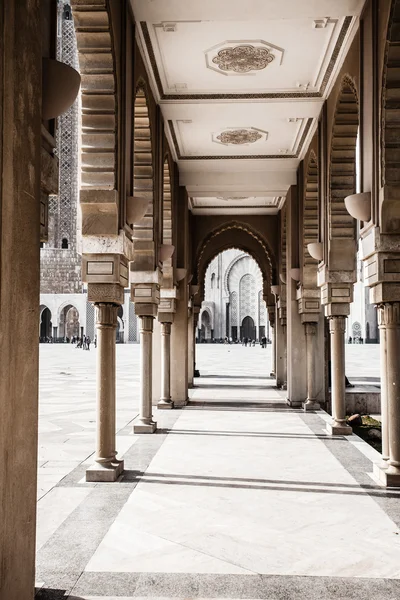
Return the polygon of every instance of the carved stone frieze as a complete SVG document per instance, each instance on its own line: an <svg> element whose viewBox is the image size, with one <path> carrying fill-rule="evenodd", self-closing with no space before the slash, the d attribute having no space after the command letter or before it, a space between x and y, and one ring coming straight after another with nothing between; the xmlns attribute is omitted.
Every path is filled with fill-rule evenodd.
<svg viewBox="0 0 400 600"><path fill-rule="evenodd" d="M241 45L234 47L230 47L220 50L216 56L211 61L218 66L221 71L237 73L248 73L252 71L259 71L265 69L275 58L270 49L266 48L255 47L251 45Z"/></svg>
<svg viewBox="0 0 400 600"><path fill-rule="evenodd" d="M124 288L120 285L116 283L88 283L88 301L95 303L112 303L120 305L124 303Z"/></svg>
<svg viewBox="0 0 400 600"><path fill-rule="evenodd" d="M236 129L222 132L221 134L217 136L217 140L224 144L241 145L252 143L254 143L262 138L262 134L254 130L248 129Z"/></svg>

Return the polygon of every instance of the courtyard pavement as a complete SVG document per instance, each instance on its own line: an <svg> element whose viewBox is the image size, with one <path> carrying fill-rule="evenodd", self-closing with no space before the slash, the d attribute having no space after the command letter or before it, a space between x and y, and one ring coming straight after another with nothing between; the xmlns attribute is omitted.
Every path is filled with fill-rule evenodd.
<svg viewBox="0 0 400 600"><path fill-rule="evenodd" d="M384 600L400 598L400 492L383 490L372 478L372 464L380 455L356 436L330 438L325 431L327 416L323 411L308 414L285 407L285 393L275 389L270 378L270 349L217 345L197 345L197 365L202 374L191 394L191 402L182 410L154 412L160 429L155 435L132 435L132 421L137 417L139 350L137 345L117 346L117 449L125 461L125 474L117 484L84 483L86 465L92 464L95 428L95 349L88 352L69 346L41 345L41 361L37 569L38 599L128 600L134 598L264 598L270 600L377 598ZM347 376L362 379L379 377L379 346L347 346Z"/></svg>

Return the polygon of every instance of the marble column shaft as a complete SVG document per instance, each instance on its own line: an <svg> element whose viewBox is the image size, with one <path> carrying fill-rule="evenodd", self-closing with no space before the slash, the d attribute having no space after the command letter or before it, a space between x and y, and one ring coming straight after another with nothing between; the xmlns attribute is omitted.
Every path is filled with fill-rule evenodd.
<svg viewBox="0 0 400 600"><path fill-rule="evenodd" d="M346 316L331 316L329 319L329 326L331 345L331 391L333 420L332 424L328 429L329 433L342 435L351 434L353 430L346 424L345 385L345 340L346 320Z"/></svg>
<svg viewBox="0 0 400 600"><path fill-rule="evenodd" d="M272 323L270 327L271 337L271 374L270 372L271 377L275 377L276 373L276 344L275 327Z"/></svg>
<svg viewBox="0 0 400 600"><path fill-rule="evenodd" d="M384 306L379 304L378 309L378 322L380 333L380 367L381 389L381 423L382 445L382 458L385 463L389 460L389 428L388 417L388 401L387 396L388 390L387 365L387 347L386 324Z"/></svg>
<svg viewBox="0 0 400 600"><path fill-rule="evenodd" d="M171 323L167 322L162 322L161 325L161 396L159 405L161 404L166 404L171 405L170 377L171 367Z"/></svg>
<svg viewBox="0 0 400 600"><path fill-rule="evenodd" d="M305 328L306 338L307 364L307 398L303 406L305 410L317 410L321 408L317 400L316 371L316 352L317 342L318 326L316 322L308 322L304 324Z"/></svg>
<svg viewBox="0 0 400 600"><path fill-rule="evenodd" d="M387 403L388 425L388 439L389 456L387 473L390 475L400 476L400 367L399 363L400 349L400 302L394 302L392 303L385 303L382 307L381 318L386 330L387 366L386 374L387 378Z"/></svg>
<svg viewBox="0 0 400 600"><path fill-rule="evenodd" d="M146 315L139 315L140 329L140 412L138 420L134 425L134 433L154 433L156 425L152 418L152 341L154 317Z"/></svg>
<svg viewBox="0 0 400 600"><path fill-rule="evenodd" d="M97 414L96 437L96 451L95 462L105 466L110 466L115 460L116 455L115 442L116 418L115 414L116 406L116 371L115 354L117 319L118 306L108 303L100 303L96 305L96 322L97 344L96 354L97 358L96 387Z"/></svg>

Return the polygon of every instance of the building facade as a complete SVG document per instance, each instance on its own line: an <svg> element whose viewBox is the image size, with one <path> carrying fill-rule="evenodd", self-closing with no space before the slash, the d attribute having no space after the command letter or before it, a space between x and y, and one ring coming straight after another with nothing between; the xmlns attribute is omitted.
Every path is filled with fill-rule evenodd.
<svg viewBox="0 0 400 600"><path fill-rule="evenodd" d="M266 306L263 296L263 286L262 273L254 259L246 253L236 249L230 249L221 253L211 261L206 273L204 285L205 289L198 325L197 339L202 342L227 338L233 341L240 340L246 337L253 340L259 340L264 336L269 337L269 326L266 314Z"/></svg>

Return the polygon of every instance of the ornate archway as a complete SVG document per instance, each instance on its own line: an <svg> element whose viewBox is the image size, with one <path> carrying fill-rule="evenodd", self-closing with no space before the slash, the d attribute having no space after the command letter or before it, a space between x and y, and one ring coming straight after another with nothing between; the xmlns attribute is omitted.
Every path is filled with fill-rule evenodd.
<svg viewBox="0 0 400 600"><path fill-rule="evenodd" d="M332 133L329 180L330 184L328 203L328 236L330 248L337 252L339 245L332 242L337 241L342 245L344 240L355 241L355 222L346 209L344 200L347 196L356 193L356 155L357 139L359 128L359 110L358 95L354 81L349 75L345 75L342 80L339 94L337 100ZM350 257L350 262L355 260L355 251L354 257Z"/></svg>
<svg viewBox="0 0 400 600"><path fill-rule="evenodd" d="M134 188L134 196L143 197L149 200L148 208L145 217L138 223L133 226L134 232L134 239L154 241L154 181L153 156L151 132L150 119L147 99L144 84L140 83L137 88L135 97L134 108L134 176L133 180Z"/></svg>

